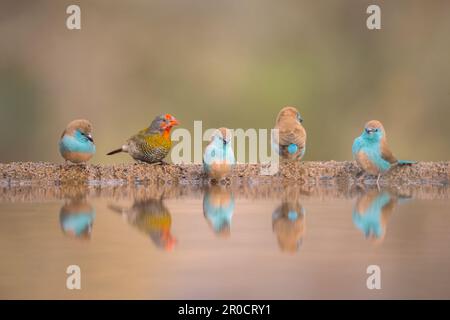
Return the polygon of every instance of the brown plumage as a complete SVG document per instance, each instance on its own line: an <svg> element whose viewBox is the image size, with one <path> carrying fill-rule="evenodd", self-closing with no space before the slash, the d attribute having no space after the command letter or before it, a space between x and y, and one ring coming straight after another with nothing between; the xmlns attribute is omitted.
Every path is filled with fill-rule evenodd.
<svg viewBox="0 0 450 320"><path fill-rule="evenodd" d="M398 161L396 157L394 156L387 143L387 138L385 129L381 122L377 120L372 120L367 123L365 127L368 128L378 128L383 134L380 142L380 146L381 154L382 158L392 164L396 164Z"/></svg>
<svg viewBox="0 0 450 320"><path fill-rule="evenodd" d="M83 119L78 119L70 122L62 133L61 138L65 137L64 136L64 135L68 135L73 136L73 135L77 129L84 133L88 135L92 134L93 128L91 122L87 120Z"/></svg>
<svg viewBox="0 0 450 320"><path fill-rule="evenodd" d="M287 106L280 111L276 119L276 123L274 129L278 129L278 135L275 133L272 138L273 138L274 147L282 158L288 160L300 160L304 155L306 147L306 131L302 125L303 120L298 111L295 107ZM278 144L276 143L278 137Z"/></svg>
<svg viewBox="0 0 450 320"><path fill-rule="evenodd" d="M414 161L398 160L391 151L387 143L386 131L380 121L372 120L367 122L361 135L354 140L352 148L352 153L354 158L363 171L372 175L377 175L377 184L379 187L379 182L381 175L389 170L394 166L411 165L415 163Z"/></svg>
<svg viewBox="0 0 450 320"><path fill-rule="evenodd" d="M62 157L67 161L78 164L86 162L91 159L95 152L95 146L92 134L93 129L91 124L88 120L82 119L78 119L70 122L63 132L59 141L59 150Z"/></svg>

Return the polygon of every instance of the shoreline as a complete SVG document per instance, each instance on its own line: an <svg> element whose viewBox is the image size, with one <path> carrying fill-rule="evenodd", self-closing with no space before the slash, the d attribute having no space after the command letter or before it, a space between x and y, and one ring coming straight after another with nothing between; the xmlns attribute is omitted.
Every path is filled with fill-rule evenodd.
<svg viewBox="0 0 450 320"><path fill-rule="evenodd" d="M202 165L197 164L183 165L168 164L164 165L153 165L142 163L132 163L108 165L89 164L85 165L61 164L56 164L45 162L13 162L9 163L0 163L0 187L24 185L47 186L73 184L105 186L143 184L193 185L197 186L208 185L210 181L203 171ZM321 185L330 186L337 186L343 184L356 184L375 185L376 177L367 175L358 179L357 175L360 171L355 161L308 161L300 162L281 163L278 173L272 176L268 175L261 175L262 164L237 164L231 176L224 183L234 185L241 185L282 184L286 183L298 185L313 186ZM450 181L450 161L440 162L422 162L409 166L394 167L380 178L380 186L431 185L447 186Z"/></svg>

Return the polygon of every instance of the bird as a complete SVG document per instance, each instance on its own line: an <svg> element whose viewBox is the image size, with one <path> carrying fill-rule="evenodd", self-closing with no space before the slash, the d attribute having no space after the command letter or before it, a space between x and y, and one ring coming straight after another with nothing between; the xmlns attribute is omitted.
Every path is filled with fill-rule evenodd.
<svg viewBox="0 0 450 320"><path fill-rule="evenodd" d="M65 203L60 210L60 214L59 218L62 231L67 235L82 239L89 239L92 231L92 228L95 217L95 210L86 200L74 198Z"/></svg>
<svg viewBox="0 0 450 320"><path fill-rule="evenodd" d="M301 245L305 230L305 211L302 205L297 201L293 201L283 200L280 206L276 208L272 215L272 222L273 230L277 236L278 244L281 250L292 253L296 252Z"/></svg>
<svg viewBox="0 0 450 320"><path fill-rule="evenodd" d="M275 130L272 136L272 144L275 151L280 155L282 159L289 160L301 160L305 153L306 149L306 131L302 124L303 120L299 112L295 107L287 106L280 111L276 119Z"/></svg>
<svg viewBox="0 0 450 320"><path fill-rule="evenodd" d="M236 162L233 150L231 145L232 143L232 135L229 129L223 127L218 129L214 132L208 145L205 150L203 160L203 166L205 171L209 177L216 181L223 179L230 174Z"/></svg>
<svg viewBox="0 0 450 320"><path fill-rule="evenodd" d="M179 125L178 120L170 114L156 116L149 127L140 131L127 140L125 144L121 147L106 154L111 155L121 152L126 152L135 160L152 164L157 163L164 163L163 160L168 154L171 148L172 144L170 136L171 129L176 125Z"/></svg>
<svg viewBox="0 0 450 320"><path fill-rule="evenodd" d="M216 235L226 237L230 235L231 223L232 217L234 212L235 204L233 193L222 186L216 185L212 186L205 192L203 200L203 211L206 219Z"/></svg>
<svg viewBox="0 0 450 320"><path fill-rule="evenodd" d="M177 243L176 238L171 233L172 218L170 212L164 203L162 197L158 198L151 198L135 199L135 200L131 208L123 208L117 205L111 204L107 205L109 209L122 215L129 224L134 226L141 232L149 236L157 248L167 251L172 251Z"/></svg>
<svg viewBox="0 0 450 320"><path fill-rule="evenodd" d="M387 191L369 190L357 198L355 206L353 210L352 219L355 226L364 233L366 238L371 238L379 242L383 241L385 236L387 223L389 217L392 213L397 202L397 198Z"/></svg>
<svg viewBox="0 0 450 320"><path fill-rule="evenodd" d="M77 164L85 163L90 160L95 153L96 149L92 135L92 124L88 120L82 119L78 119L70 122L62 133L59 143L59 150L62 157L67 161Z"/></svg>
<svg viewBox="0 0 450 320"><path fill-rule="evenodd" d="M352 153L354 158L363 171L364 172L377 176L377 185L379 188L379 182L381 175L396 165L411 165L417 162L412 161L402 160L397 160L391 151L387 143L386 132L381 122L377 120L372 120L367 122L361 135L355 139L352 148Z"/></svg>

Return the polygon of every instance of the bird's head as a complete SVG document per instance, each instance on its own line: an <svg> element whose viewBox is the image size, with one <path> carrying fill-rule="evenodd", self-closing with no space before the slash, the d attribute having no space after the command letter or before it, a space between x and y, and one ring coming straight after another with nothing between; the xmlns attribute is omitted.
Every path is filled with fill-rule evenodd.
<svg viewBox="0 0 450 320"><path fill-rule="evenodd" d="M300 124L303 123L303 119L299 112L296 108L291 106L286 106L288 107L284 107L279 113L276 121L277 123L282 120L285 119L294 119L300 123Z"/></svg>
<svg viewBox="0 0 450 320"><path fill-rule="evenodd" d="M385 131L383 126L380 121L374 120L370 120L372 121L367 122L364 128L363 137L369 140L380 141L384 136L385 138Z"/></svg>
<svg viewBox="0 0 450 320"><path fill-rule="evenodd" d="M179 125L179 121L173 116L170 114L163 114L165 115L160 115L156 117L153 121L150 126L150 129L152 132L169 133L173 126L178 125Z"/></svg>
<svg viewBox="0 0 450 320"><path fill-rule="evenodd" d="M63 136L66 134L81 138L81 139L88 140L93 143L92 129L92 125L88 120L82 119L77 119L79 120L74 120L68 124L64 132L63 131Z"/></svg>
<svg viewBox="0 0 450 320"><path fill-rule="evenodd" d="M177 239L168 232L163 232L162 237L163 245L163 249L166 251L173 251L177 243Z"/></svg>
<svg viewBox="0 0 450 320"><path fill-rule="evenodd" d="M211 140L224 145L225 146L231 145L230 144L231 142L233 137L232 136L231 130L227 129L229 128L221 127L215 131L211 138Z"/></svg>

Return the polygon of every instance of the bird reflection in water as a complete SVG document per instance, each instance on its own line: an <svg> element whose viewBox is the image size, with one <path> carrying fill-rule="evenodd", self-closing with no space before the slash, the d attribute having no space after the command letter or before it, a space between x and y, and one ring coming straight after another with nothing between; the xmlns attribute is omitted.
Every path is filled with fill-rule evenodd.
<svg viewBox="0 0 450 320"><path fill-rule="evenodd" d="M388 221L397 203L406 199L405 197L399 197L386 190L371 189L371 190L366 191L357 198L352 217L354 225L363 233L366 238L370 239L376 243L380 243L384 241Z"/></svg>
<svg viewBox="0 0 450 320"><path fill-rule="evenodd" d="M143 233L148 235L157 247L166 251L172 251L174 248L177 242L176 238L171 233L171 224L172 222L171 215L168 209L164 204L162 198L158 199L151 198L149 199L136 199L132 207L130 208L125 208L115 205L107 205L110 209L120 214L133 226Z"/></svg>
<svg viewBox="0 0 450 320"><path fill-rule="evenodd" d="M93 223L95 218L95 211L93 207L87 201L84 197L76 197L72 198L69 198L66 202L62 207L60 211L60 224L61 228L65 235L76 238L83 239L90 239L92 230Z"/></svg>
<svg viewBox="0 0 450 320"><path fill-rule="evenodd" d="M290 201L284 199L280 206L272 213L272 222L273 230L276 235L280 249L285 252L294 253L300 249L305 231L305 210L301 204L296 200Z"/></svg>
<svg viewBox="0 0 450 320"><path fill-rule="evenodd" d="M203 202L203 209L204 215L210 226L216 235L223 237L230 237L231 222L234 211L235 205L234 197L232 192L224 186L218 185L213 185L205 192Z"/></svg>

